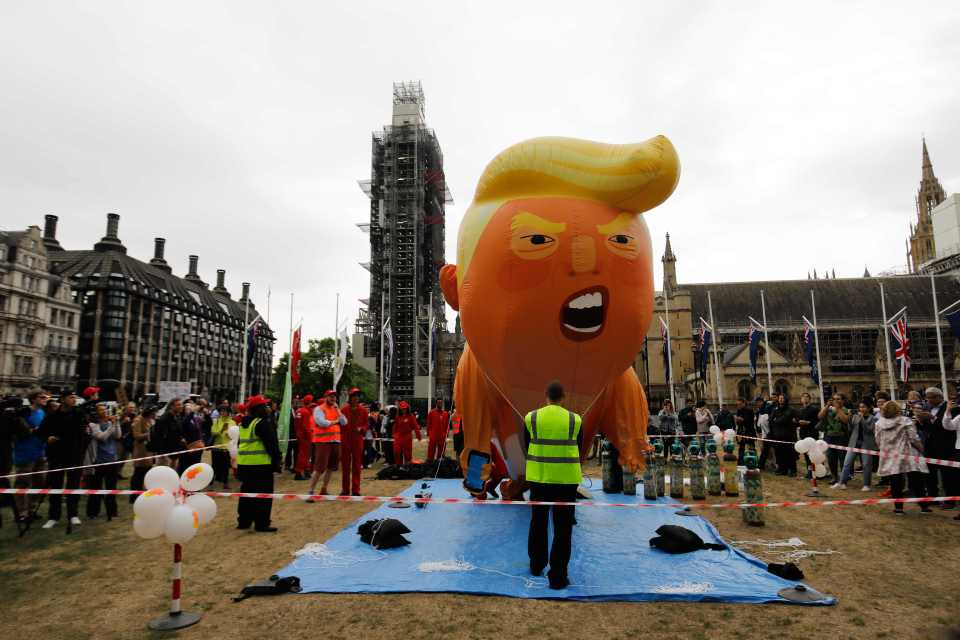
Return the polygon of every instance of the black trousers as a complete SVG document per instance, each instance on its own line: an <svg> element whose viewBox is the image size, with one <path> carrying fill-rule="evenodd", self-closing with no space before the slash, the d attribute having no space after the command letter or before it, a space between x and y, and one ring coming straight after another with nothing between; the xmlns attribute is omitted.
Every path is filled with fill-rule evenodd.
<svg viewBox="0 0 960 640"><path fill-rule="evenodd" d="M231 466L230 451L220 448L211 449L211 460L214 473L214 481L225 484L229 484L229 474Z"/></svg>
<svg viewBox="0 0 960 640"><path fill-rule="evenodd" d="M778 471L781 474L791 474L796 475L797 471L797 453L792 444L776 444L774 449Z"/></svg>
<svg viewBox="0 0 960 640"><path fill-rule="evenodd" d="M960 495L960 469L940 465L928 464L929 472L926 476L927 496L935 497L940 495L941 479L944 496L955 496ZM943 450L933 449L923 454L928 457L949 460L958 460L956 449ZM951 506L954 502L943 502L944 506Z"/></svg>
<svg viewBox="0 0 960 640"><path fill-rule="evenodd" d="M134 466L130 482L130 490L144 490L144 481L146 473L153 467L151 466ZM136 501L137 495L129 495L129 501L131 504Z"/></svg>
<svg viewBox="0 0 960 640"><path fill-rule="evenodd" d="M768 457L771 451L775 451L774 444L768 441L764 440L761 443L761 447L758 464L758 468L761 470L765 470Z"/></svg>
<svg viewBox="0 0 960 640"><path fill-rule="evenodd" d="M247 528L252 524L258 529L270 527L273 499L249 498L240 498L238 502L238 527ZM274 474L272 465L239 465L238 470L238 475L241 482L240 491L246 493L272 493L274 489Z"/></svg>
<svg viewBox="0 0 960 640"><path fill-rule="evenodd" d="M453 435L453 443L454 449L456 456L457 461L459 462L460 456L464 448L464 436L462 431Z"/></svg>
<svg viewBox="0 0 960 640"><path fill-rule="evenodd" d="M199 463L202 461L203 450L195 450L188 453L183 453L178 456L177 469L178 473L182 474L187 468L194 464Z"/></svg>
<svg viewBox="0 0 960 640"><path fill-rule="evenodd" d="M906 482L909 480L909 484L910 490L914 497L926 497L927 475L920 472L911 472L888 476L891 490L891 498L898 499L904 497L904 490ZM904 503L895 503L894 507L896 511L903 511ZM920 508L925 511L930 509L930 503L919 503Z"/></svg>
<svg viewBox="0 0 960 640"><path fill-rule="evenodd" d="M95 468L88 488L112 490L116 489L121 464L112 464ZM117 500L115 495L89 495L87 501L86 514L89 519L100 515L101 503L105 504L108 518L117 517Z"/></svg>
<svg viewBox="0 0 960 640"><path fill-rule="evenodd" d="M284 465L287 470L292 470L293 468L297 453L297 444L296 439L292 438L288 441L287 445Z"/></svg>
<svg viewBox="0 0 960 640"><path fill-rule="evenodd" d="M567 570L571 552L572 527L574 522L575 508L571 506L533 506L528 539L528 553L530 560L531 571L536 574L548 565L548 521L552 510L553 528L553 543L549 550L549 569L548 576L551 583L567 581ZM532 501L576 501L577 485L530 483L530 497Z"/></svg>
<svg viewBox="0 0 960 640"><path fill-rule="evenodd" d="M57 470L47 471L47 488L58 489L80 489L82 469L74 469L69 471ZM60 494L50 494L48 498L49 505L48 516L50 520L58 521L62 513L62 504L64 496ZM67 518L78 516L79 495L67 495L66 499L67 507ZM64 479L66 482L64 487Z"/></svg>

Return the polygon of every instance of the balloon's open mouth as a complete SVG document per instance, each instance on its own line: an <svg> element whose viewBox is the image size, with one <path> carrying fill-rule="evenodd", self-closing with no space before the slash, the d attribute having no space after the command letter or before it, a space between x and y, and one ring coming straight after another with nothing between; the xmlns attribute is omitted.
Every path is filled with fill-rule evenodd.
<svg viewBox="0 0 960 640"><path fill-rule="evenodd" d="M587 340L597 336L602 332L609 298L607 287L593 287L576 292L566 299L561 309L560 320L562 333L569 339L577 341Z"/></svg>

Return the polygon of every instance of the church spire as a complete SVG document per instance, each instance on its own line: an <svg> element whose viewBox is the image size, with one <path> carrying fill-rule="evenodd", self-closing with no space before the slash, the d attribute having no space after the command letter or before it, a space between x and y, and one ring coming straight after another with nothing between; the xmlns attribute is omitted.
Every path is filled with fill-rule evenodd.
<svg viewBox="0 0 960 640"><path fill-rule="evenodd" d="M911 272L917 273L921 265L934 258L936 250L934 242L931 213L934 208L946 199L946 193L934 173L925 137L922 137L922 165L921 182L915 199L917 219L916 225L911 225L909 241L908 264Z"/></svg>
<svg viewBox="0 0 960 640"><path fill-rule="evenodd" d="M672 250L669 233L667 233L664 253L662 258L663 268L663 292L665 296L672 297L673 293L677 288L676 263L677 259Z"/></svg>

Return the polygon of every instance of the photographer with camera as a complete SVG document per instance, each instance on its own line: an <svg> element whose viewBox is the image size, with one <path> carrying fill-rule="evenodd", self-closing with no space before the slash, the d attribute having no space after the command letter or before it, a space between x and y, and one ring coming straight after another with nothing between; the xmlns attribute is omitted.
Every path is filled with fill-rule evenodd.
<svg viewBox="0 0 960 640"><path fill-rule="evenodd" d="M20 420L16 421L16 427L13 454L15 471L18 475L14 483L15 488L44 488L46 475L42 473L46 468L45 446L39 435L39 431L46 414L45 409L49 397L44 391L34 391L28 397L30 405L20 411ZM15 495L15 501L17 517L20 522L29 522L33 517L33 512L41 501L41 495ZM22 476L18 474L30 474Z"/></svg>
<svg viewBox="0 0 960 640"><path fill-rule="evenodd" d="M844 405L843 398L840 394L834 394L819 412L818 417L823 426L824 434L824 439L828 444L846 446L850 436L849 427L850 415ZM845 452L841 450L830 447L827 451L828 463L833 481L831 488L836 489L841 488L841 481L840 470Z"/></svg>
<svg viewBox="0 0 960 640"><path fill-rule="evenodd" d="M118 443L121 438L121 431L117 415L110 415L105 404L99 402L96 406L96 422L89 423L89 429L95 449L94 465L102 465L93 468L89 489L116 489L119 474L118 453ZM103 496L97 495L90 495L87 502L86 513L88 519L98 518L100 514L101 500L106 506L107 519L111 519L117 516L117 501L114 495Z"/></svg>
<svg viewBox="0 0 960 640"><path fill-rule="evenodd" d="M69 390L62 395L62 403L57 411L49 411L41 426L39 435L46 444L48 468L46 487L54 489L80 489L82 469L65 469L82 465L85 452L90 439L84 414L76 405L77 396ZM50 529L59 522L62 510L63 495L52 493L49 497L48 521L43 525L43 529ZM68 495L66 499L67 505L67 515L72 526L82 523L78 517L79 495Z"/></svg>

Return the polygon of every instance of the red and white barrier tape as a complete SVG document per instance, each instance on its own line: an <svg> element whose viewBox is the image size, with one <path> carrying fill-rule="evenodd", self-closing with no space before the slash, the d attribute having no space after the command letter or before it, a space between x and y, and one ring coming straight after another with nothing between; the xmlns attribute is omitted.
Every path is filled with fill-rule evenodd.
<svg viewBox="0 0 960 640"><path fill-rule="evenodd" d="M881 457L888 457L903 458L918 462L922 461L928 464L960 468L960 461L931 458L916 455L902 454L898 453L884 454L876 450L870 450L827 443L829 448L846 451L852 451L858 453L864 453ZM753 440L778 444L788 444L793 446L796 442L776 440L765 438L738 435L737 438Z"/></svg>
<svg viewBox="0 0 960 640"><path fill-rule="evenodd" d="M489 506L496 505L519 506L567 506L590 507L640 508L740 509L754 507L805 507L875 505L897 503L960 502L960 496L908 498L872 498L845 500L794 501L754 503L702 503L698 502L648 503L644 502L628 503L583 501L572 502L548 501L477 500L472 498L420 498L404 496L348 496L281 493L200 492L210 497L249 498L288 501L346 502L423 504L447 504ZM0 494L29 495L138 495L145 492L138 490L42 489L0 489Z"/></svg>

